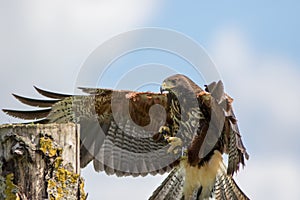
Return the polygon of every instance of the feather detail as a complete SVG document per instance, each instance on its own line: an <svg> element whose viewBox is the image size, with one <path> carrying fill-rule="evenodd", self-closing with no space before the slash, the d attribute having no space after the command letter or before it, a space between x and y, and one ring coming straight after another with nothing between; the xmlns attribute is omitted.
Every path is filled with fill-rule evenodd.
<svg viewBox="0 0 300 200"><path fill-rule="evenodd" d="M183 181L184 183L183 173L181 168L174 168L170 173L168 176L161 184L153 193L149 200L178 200L182 198L183 192Z"/></svg>
<svg viewBox="0 0 300 200"><path fill-rule="evenodd" d="M13 96L21 102L27 105L37 107L50 107L54 104L60 100L48 100L40 99L36 99L20 96L21 95L12 94Z"/></svg>
<svg viewBox="0 0 300 200"><path fill-rule="evenodd" d="M101 171L119 176L141 176L161 174L172 171L164 182L151 196L150 200L168 199L175 200L184 199L183 194L190 181L193 181L191 192L186 196L192 196L194 200L208 197L212 192L212 188L215 188L215 194L218 199L238 199L244 195L233 180L231 175L239 169L240 164L244 165L244 158L249 158L242 141L231 106L232 100L224 91L223 83L219 81L208 86L206 92L187 77L182 75L174 75L165 80L162 85L167 94L91 88L80 88L87 95L77 95L59 94L34 87L40 94L52 100L33 99L13 94L19 101L30 106L47 108L42 110L21 111L6 109L2 110L12 116L24 119L38 120L35 122L50 123L54 122L59 123L73 122L80 124L80 139L81 143L80 154L80 167L85 167L88 163L93 162L95 171ZM172 132L172 136L180 138L183 142L183 147L188 148L192 143L196 148L193 154L200 157L191 162L186 162L185 170L179 164L182 160L179 154L166 153L169 147L166 142L159 140L154 140L152 136L157 132L161 126L168 126ZM225 170L218 174L219 161L223 152L229 154L227 175ZM176 94L184 94L182 99L188 101L195 97L195 106L188 105L188 109L184 110L177 98ZM204 123L212 125L209 130L213 133L205 131ZM196 133L192 131L192 127L200 128L201 131ZM194 134L200 134L200 140L195 140ZM202 145L206 145L205 153L201 152ZM220 153L210 156L216 149ZM204 142L205 135L211 135ZM216 138L218 143L213 143ZM212 151L206 155L206 151ZM174 96L171 91L175 91Z"/></svg>
<svg viewBox="0 0 300 200"><path fill-rule="evenodd" d="M62 100L63 99L67 97L69 97L73 95L64 94L56 93L44 90L39 88L35 86L34 85L35 90L42 95L49 98Z"/></svg>
<svg viewBox="0 0 300 200"><path fill-rule="evenodd" d="M2 111L11 116L14 117L21 119L28 120L33 120L45 118L47 117L51 110L52 109L35 110L16 110L6 109L2 109Z"/></svg>
<svg viewBox="0 0 300 200"><path fill-rule="evenodd" d="M228 166L227 173L228 175L232 175L239 170L240 166L241 165L245 166L245 157L248 161L249 157L249 156L242 142L238 127L236 123L234 123L230 120L227 121L230 127L229 134L228 152L229 155L228 160ZM233 112L231 108L230 112L232 113L229 116L235 117Z"/></svg>
<svg viewBox="0 0 300 200"><path fill-rule="evenodd" d="M238 186L232 177L233 176L227 175L225 171L222 172L221 171L217 177L214 190L214 196L216 200L250 200L242 191Z"/></svg>

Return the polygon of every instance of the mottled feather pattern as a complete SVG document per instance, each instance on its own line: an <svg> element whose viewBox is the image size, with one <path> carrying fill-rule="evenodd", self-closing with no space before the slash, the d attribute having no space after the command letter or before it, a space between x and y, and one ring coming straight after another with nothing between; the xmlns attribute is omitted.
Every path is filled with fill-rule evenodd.
<svg viewBox="0 0 300 200"><path fill-rule="evenodd" d="M152 139L153 131L157 131L166 119L166 116L158 110L152 110L152 115L160 113L161 117L152 118L149 114L153 105L157 103L164 108L166 105L166 97L164 94L140 93L129 91L115 91L104 89L84 89L84 91L93 94L91 95L81 96L61 95L36 88L38 92L48 97L60 98L60 101L52 100L53 104L51 109L49 108L42 111L17 111L7 110L7 113L24 119L37 119L47 117L47 122L56 123L76 122L81 124L81 167L84 167L93 160L95 171L104 171L108 174L115 174L119 176L144 176L148 174L162 174L171 170L173 166L177 165L176 161L180 155L166 154L167 143L161 142L157 142ZM43 101L35 100L31 102L29 98L17 96L23 103L39 107L39 102L43 105L45 105ZM122 105L126 99L129 102L123 106L129 106L129 116L124 115ZM117 105L116 109L113 116L112 109L112 105ZM114 103L110 103L114 97L116 101Z"/></svg>
<svg viewBox="0 0 300 200"><path fill-rule="evenodd" d="M220 173L217 177L217 178L214 190L214 198L217 200L249 200L249 199L241 190L237 185L232 176L228 175L224 172L225 173Z"/></svg>
<svg viewBox="0 0 300 200"><path fill-rule="evenodd" d="M150 198L154 200L162 199L183 200L185 177L181 167L182 155L186 149L187 163L186 168L192 167L197 172L213 160L214 152L225 153L229 155L227 173L225 168L216 176L215 174L207 180L197 180L201 183L205 183L206 187L191 188L195 193L191 200L198 200L204 196L214 195L217 200L238 199L248 199L233 180L232 176L249 157L242 142L236 119L232 109L232 98L224 92L224 87L221 81L207 85L205 91L184 75L174 75L165 80L162 85L168 89L168 93L135 92L131 91L90 88L81 88L87 95L77 95L60 94L43 90L35 87L38 92L49 99L35 99L14 95L21 102L31 106L45 108L41 110L19 111L6 109L2 110L10 115L24 119L35 120L39 123L61 123L74 122L80 124L80 138L81 142L80 155L80 167L84 167L92 161L96 171L104 171L108 174L115 174L119 176L141 176L161 174L172 171L165 181L157 189ZM180 139L183 145L182 152L167 153L170 146L158 132L161 126L167 126L170 130L170 135ZM154 135L158 135L157 140L152 139ZM212 165L209 169L219 167ZM211 193L211 188L215 189Z"/></svg>
<svg viewBox="0 0 300 200"><path fill-rule="evenodd" d="M239 151L236 147L236 137L234 132L232 131L230 132L229 147L229 151L228 168L228 174L231 175L237 170L239 169L239 164L238 166L239 160Z"/></svg>
<svg viewBox="0 0 300 200"><path fill-rule="evenodd" d="M191 142L188 148L188 163L192 166L196 166L198 163L199 169L203 167L205 163L210 161L213 150L217 150L221 153L229 153L228 166L229 164L228 173L231 175L239 169L240 164L244 165L244 157L249 158L245 148L242 143L238 129L236 124L236 120L231 107L232 99L231 97L224 93L224 87L221 81L217 83L213 83L208 86L206 92L200 89L197 85L191 84L192 88L192 92L187 86L186 90L179 89L187 82L179 79L175 76L165 80L165 88L171 88L170 91L174 94L169 94L169 96L175 95L177 97L169 98L171 100L170 109L174 123L171 127L177 126L180 127L180 131L176 136L181 138L184 140L189 138ZM194 107L189 107L185 110L179 102L178 97L183 96L183 101L189 98L198 98L198 105L200 109L199 113L201 117L197 119L199 125L196 134L189 128L193 126L190 121L185 119L184 115L191 112ZM200 188L192 198L193 199L197 199L202 196L202 192L210 190L207 188ZM235 199L236 195L233 190L231 190L226 192L231 195L224 199ZM225 177L227 182L223 185L229 184L229 188L233 187L230 181L235 181L230 177ZM189 80L188 78L180 76L184 80ZM200 91L197 93L192 93L195 91ZM224 186L221 190L225 190ZM194 97L193 94L197 94Z"/></svg>
<svg viewBox="0 0 300 200"><path fill-rule="evenodd" d="M183 183L184 179L183 170L182 168L177 167L173 169L168 176L161 184L153 193L149 200L179 200L182 198L183 192Z"/></svg>
<svg viewBox="0 0 300 200"><path fill-rule="evenodd" d="M167 171L171 169L170 163L178 159L170 154L166 154L166 145L161 143L157 143L152 140L152 138L137 138L127 134L124 132L135 134L133 130L128 129L123 132L120 126L115 125L113 121L109 129L99 152L95 155L96 159L95 159L98 164L102 165L100 169L96 169L97 171L101 170L105 171L109 174L113 174L117 171L117 175L123 175L119 173L124 171L124 175L131 175L136 176L140 175L144 176L149 173L154 175L155 174ZM106 170L104 165L112 169Z"/></svg>
<svg viewBox="0 0 300 200"><path fill-rule="evenodd" d="M228 156L229 154L228 163L228 167L227 171L228 175L232 175L239 170L241 164L245 166L245 158L249 160L249 156L242 142L240 133L237 126L236 121L233 121L229 119L226 120L228 120L227 122L230 127L229 133ZM235 119L232 109L229 111L231 112L230 116L231 116Z"/></svg>
<svg viewBox="0 0 300 200"><path fill-rule="evenodd" d="M240 164L244 165L245 163L244 158L249 159L249 156L242 142L240 133L237 125L237 121L232 108L232 104L233 100L228 94L224 93L224 88L223 84L220 80L218 83L214 82L206 86L206 91L209 92L215 101L209 101L212 103L217 102L217 105L214 105L213 114L215 115L218 122L222 122L223 125L221 126L223 130L222 135L222 141L224 142L225 152L229 155L228 162L228 167L227 171L228 175L232 175L239 170Z"/></svg>

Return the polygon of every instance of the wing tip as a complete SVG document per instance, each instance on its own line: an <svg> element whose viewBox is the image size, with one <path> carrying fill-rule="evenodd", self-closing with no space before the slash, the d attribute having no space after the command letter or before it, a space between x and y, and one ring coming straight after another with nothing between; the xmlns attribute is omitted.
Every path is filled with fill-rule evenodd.
<svg viewBox="0 0 300 200"><path fill-rule="evenodd" d="M3 112L7 114L8 114L9 110L10 109L1 109L2 111Z"/></svg>
<svg viewBox="0 0 300 200"><path fill-rule="evenodd" d="M43 96L48 97L54 99L62 100L63 99L67 97L73 96L69 94L61 94L53 92L48 91L40 88L36 86L33 86L36 91Z"/></svg>
<svg viewBox="0 0 300 200"><path fill-rule="evenodd" d="M48 106L48 108L53 106L53 105L59 101L60 100L49 99L51 100L43 99L37 99L26 97L19 95L13 93L12 95L19 101L24 104L35 107L47 108Z"/></svg>
<svg viewBox="0 0 300 200"><path fill-rule="evenodd" d="M21 119L28 120L35 120L45 118L47 117L51 110L51 108L46 108L48 109L32 110L20 110L6 109L2 109L3 112L10 116Z"/></svg>
<svg viewBox="0 0 300 200"><path fill-rule="evenodd" d="M19 117L14 114L15 112L16 114L16 110L6 109L2 109L2 113L3 111L6 115L17 118L21 119L23 119Z"/></svg>

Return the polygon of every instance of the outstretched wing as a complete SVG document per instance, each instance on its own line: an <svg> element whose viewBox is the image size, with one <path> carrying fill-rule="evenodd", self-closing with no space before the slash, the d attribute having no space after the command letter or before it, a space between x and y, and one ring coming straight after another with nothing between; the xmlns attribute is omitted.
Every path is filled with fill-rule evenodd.
<svg viewBox="0 0 300 200"><path fill-rule="evenodd" d="M181 91L187 92L182 96L187 97L193 96L194 93L197 96L200 110L203 116L200 120L199 132L192 138L188 136L192 133L186 129L187 134L178 134L175 136L185 136L189 138L191 142L188 151L188 163L196 165L200 163L210 162L211 156L210 152L213 152L215 149L222 153L226 153L229 155L228 162L228 168L222 165L222 166L218 171L214 184L214 189L211 195L220 200L233 199L249 199L240 189L235 182L232 176L234 172L238 171L240 164L244 165L244 158L248 159L248 155L241 139L236 120L231 104L233 100L230 96L224 93L224 87L221 81L212 83L206 87L206 93L204 91L187 77L180 75L170 77L163 82L164 89L174 89L174 93L180 94ZM150 198L151 199L172 199L180 200L184 198L179 191L183 191L183 182L189 180L184 180L184 176L179 173L180 170L174 169L163 183L158 187ZM201 186L199 189L195 189L191 199L199 199L199 196L203 188ZM176 103L173 103L174 113L178 110L185 113L188 111L186 110L176 108ZM192 127L186 123L181 125L188 127ZM171 198L169 197L172 193L177 195ZM189 113L191 113L191 107L188 107ZM174 120L184 123L182 120ZM191 86L187 87L183 88L183 86ZM189 92L190 95L185 95ZM172 101L172 98L168 100ZM202 160L198 158L203 158Z"/></svg>
<svg viewBox="0 0 300 200"><path fill-rule="evenodd" d="M237 120L233 111L232 105L233 99L228 95L224 92L224 88L223 84L220 80L218 83L214 82L206 86L206 91L210 92L212 97L214 98L220 108L221 107L224 113L223 116L225 116L224 126L222 136L222 142L225 147L225 151L228 155L228 161L227 174L232 175L239 170L240 164L245 165L245 158L249 160L249 156L244 145L242 141L240 132L237 124ZM222 114L217 114L220 116Z"/></svg>
<svg viewBox="0 0 300 200"><path fill-rule="evenodd" d="M165 94L155 93L143 93L128 91L117 91L106 89L101 89L81 88L88 95L75 96L50 92L36 88L39 93L46 97L52 98L50 100L38 99L33 99L17 95L13 95L23 103L31 106L44 108L42 109L27 111L21 111L5 109L3 111L12 116L29 120L36 120L40 123L56 123L75 122L80 124L81 140L80 159L81 167L85 167L92 160L96 171L104 171L108 174L115 174L118 176L144 176L148 174L162 174L169 171L178 163L177 160L179 156L167 153L168 144L163 141L154 141L152 137L160 128L171 120L168 113L167 100Z"/></svg>

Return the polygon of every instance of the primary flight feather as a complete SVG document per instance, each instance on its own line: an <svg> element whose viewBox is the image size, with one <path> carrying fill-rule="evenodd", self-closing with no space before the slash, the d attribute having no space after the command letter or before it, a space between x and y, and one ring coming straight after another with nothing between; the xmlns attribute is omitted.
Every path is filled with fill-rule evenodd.
<svg viewBox="0 0 300 200"><path fill-rule="evenodd" d="M181 199L190 200L214 198L223 200L232 199L249 199L234 182L232 175L239 170L240 165L244 165L248 155L242 142L236 119L232 107L232 98L224 92L222 81L212 83L206 86L204 90L187 77L180 74L166 78L161 85L161 93L141 92L105 89L81 88L88 95L70 95L51 92L36 88L38 92L51 100L35 99L13 95L24 104L42 108L37 110L23 111L3 109L5 113L18 118L34 120L38 123L63 123L72 122L80 124L80 137L81 141L80 158L81 167L85 167L92 160L95 171L104 171L108 174L115 174L119 176L141 176L161 174L172 171L164 182L154 192L150 199ZM228 154L228 166L224 165L222 157L223 153Z"/></svg>

